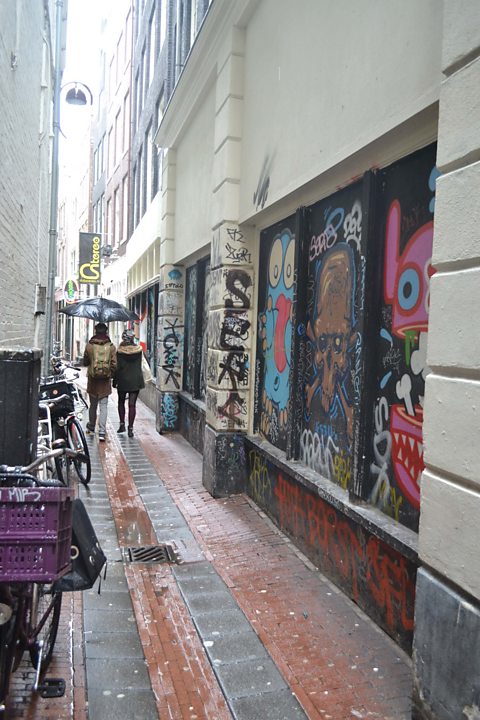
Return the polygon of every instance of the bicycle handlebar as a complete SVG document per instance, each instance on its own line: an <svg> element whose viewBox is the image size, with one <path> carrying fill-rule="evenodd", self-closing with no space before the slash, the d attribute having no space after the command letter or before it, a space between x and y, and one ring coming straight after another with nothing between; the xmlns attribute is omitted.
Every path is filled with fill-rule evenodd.
<svg viewBox="0 0 480 720"><path fill-rule="evenodd" d="M40 465L46 461L63 455L73 458L82 459L86 457L82 452L72 450L69 448L64 447L50 451L50 452L40 456L27 466L16 466L0 465L0 475L5 475L13 477L11 478L28 475ZM43 486L48 487L59 482L53 483L50 481L43 481L32 476L32 478L38 486ZM63 485L61 481L59 485Z"/></svg>

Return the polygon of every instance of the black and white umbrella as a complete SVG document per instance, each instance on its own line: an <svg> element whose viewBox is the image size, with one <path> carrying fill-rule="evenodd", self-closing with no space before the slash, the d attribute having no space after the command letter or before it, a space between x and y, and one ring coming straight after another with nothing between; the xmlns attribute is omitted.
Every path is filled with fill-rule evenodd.
<svg viewBox="0 0 480 720"><path fill-rule="evenodd" d="M117 321L132 321L139 320L138 315L116 301L101 297L92 297L66 306L58 311L72 317L81 317L91 319L97 322L103 322L105 323Z"/></svg>

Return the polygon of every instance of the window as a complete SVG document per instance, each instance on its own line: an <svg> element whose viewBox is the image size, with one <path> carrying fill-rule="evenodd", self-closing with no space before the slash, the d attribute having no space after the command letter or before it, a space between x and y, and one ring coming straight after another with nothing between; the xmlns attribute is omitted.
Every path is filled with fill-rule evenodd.
<svg viewBox="0 0 480 720"><path fill-rule="evenodd" d="M106 244L110 244L112 240L112 229L111 206L111 200L109 199L107 200L106 217L105 236Z"/></svg>
<svg viewBox="0 0 480 720"><path fill-rule="evenodd" d="M204 258L186 270L186 296L190 300L185 305L184 352L184 367L183 388L195 398L205 399L206 389L207 359L207 325L209 301L210 273L209 258Z"/></svg>
<svg viewBox="0 0 480 720"><path fill-rule="evenodd" d="M128 175L125 175L122 181L122 223L121 238L121 242L123 242L127 239L128 233Z"/></svg>
<svg viewBox="0 0 480 720"><path fill-rule="evenodd" d="M115 58L115 68L116 76L115 80L117 86L120 79L121 74L123 70L123 57L124 53L122 51L123 37L123 33L122 33L117 43L116 53Z"/></svg>
<svg viewBox="0 0 480 720"><path fill-rule="evenodd" d="M113 128L111 128L108 133L108 171L109 175L112 174L114 165L114 155L113 132Z"/></svg>
<svg viewBox="0 0 480 720"><path fill-rule="evenodd" d="M162 177L163 150L156 145L152 147L153 158L154 157L153 177L152 181L153 185L152 190L153 196L161 189ZM162 88L162 92L156 104L154 120L154 128L156 133L162 119L164 111L164 93Z"/></svg>
<svg viewBox="0 0 480 720"><path fill-rule="evenodd" d="M142 108L143 108L148 91L149 83L148 73L147 54L147 49L145 44L142 50L141 61L142 69L141 67L142 81Z"/></svg>
<svg viewBox="0 0 480 720"><path fill-rule="evenodd" d="M124 64L126 65L130 59L131 55L132 26L131 17L131 11L129 10L126 21L125 28L125 40L124 49L125 53L124 58Z"/></svg>
<svg viewBox="0 0 480 720"><path fill-rule="evenodd" d="M134 165L132 173L132 213L133 229L135 229L137 225L138 221L138 213L137 190L137 167L138 166Z"/></svg>
<svg viewBox="0 0 480 720"><path fill-rule="evenodd" d="M105 168L105 133L102 137L101 141L100 160L100 175L104 174Z"/></svg>
<svg viewBox="0 0 480 720"><path fill-rule="evenodd" d="M160 24L159 49L159 53L161 52L166 38L167 20L167 4L166 0L161 0L160 9L161 7Z"/></svg>
<svg viewBox="0 0 480 720"><path fill-rule="evenodd" d="M122 153L126 151L129 145L129 138L130 130L129 126L130 120L130 106L129 101L130 97L128 91L125 96L123 101L122 126Z"/></svg>
<svg viewBox="0 0 480 720"><path fill-rule="evenodd" d="M112 243L111 243L114 248L118 246L119 242L120 226L120 216L119 191L118 187L114 192L113 222Z"/></svg>
<svg viewBox="0 0 480 720"><path fill-rule="evenodd" d="M140 81L139 72L138 70L135 77L134 90L134 96L133 100L134 104L133 116L134 132L138 129L138 123L140 115L139 104L139 83Z"/></svg>
<svg viewBox="0 0 480 720"><path fill-rule="evenodd" d="M121 137L120 114L120 109L115 117L114 128L114 166L115 168L120 159L121 155Z"/></svg>
<svg viewBox="0 0 480 720"><path fill-rule="evenodd" d="M146 173L145 186L146 199L145 203L148 208L152 198L153 176L153 166L152 161L153 151L152 124L150 124L145 137L145 175Z"/></svg>
<svg viewBox="0 0 480 720"><path fill-rule="evenodd" d="M149 25L149 44L148 48L149 66L149 70L148 74L149 78L149 84L151 84L153 80L156 58L156 45L155 41L156 33L156 13L154 9L150 18Z"/></svg>

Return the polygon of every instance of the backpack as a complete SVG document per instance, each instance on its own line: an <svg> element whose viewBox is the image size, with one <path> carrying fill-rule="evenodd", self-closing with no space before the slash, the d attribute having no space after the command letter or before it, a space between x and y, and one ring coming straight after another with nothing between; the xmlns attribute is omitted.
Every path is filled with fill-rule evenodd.
<svg viewBox="0 0 480 720"><path fill-rule="evenodd" d="M111 376L111 358L112 354L110 342L102 344L92 343L92 354L88 373L92 378L103 379L109 379Z"/></svg>

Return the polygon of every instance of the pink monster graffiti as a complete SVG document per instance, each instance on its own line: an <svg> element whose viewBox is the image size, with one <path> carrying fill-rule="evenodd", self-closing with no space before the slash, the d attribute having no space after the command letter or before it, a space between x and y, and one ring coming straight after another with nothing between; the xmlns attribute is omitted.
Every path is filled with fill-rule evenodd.
<svg viewBox="0 0 480 720"><path fill-rule="evenodd" d="M400 256L401 210L399 202L394 200L389 209L386 226L384 276L384 300L392 305L392 333L409 344L409 351L417 342L421 333L428 331L429 280L433 272L431 260L433 237L433 222L431 221L421 226L411 237ZM420 507L420 478L424 467L423 454L423 408L418 404L413 405L410 400L409 405L395 404L391 408L392 457L395 477L400 488L415 509Z"/></svg>

